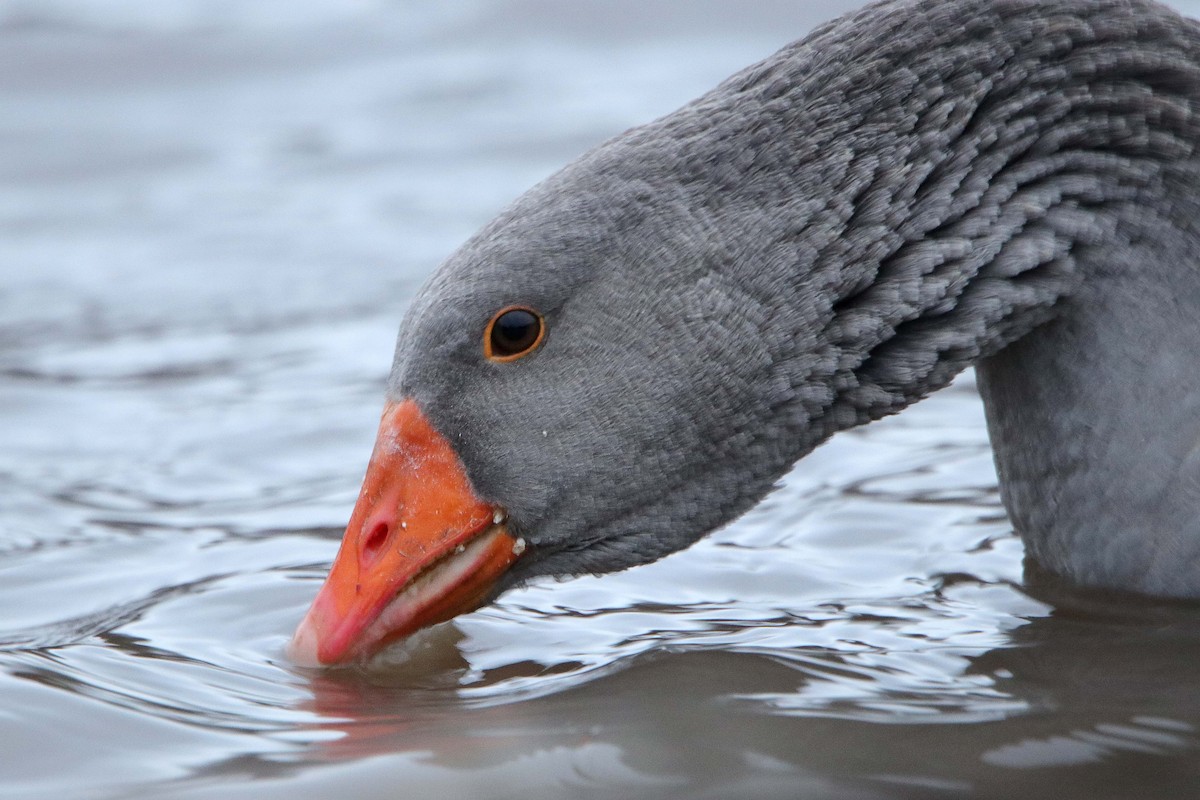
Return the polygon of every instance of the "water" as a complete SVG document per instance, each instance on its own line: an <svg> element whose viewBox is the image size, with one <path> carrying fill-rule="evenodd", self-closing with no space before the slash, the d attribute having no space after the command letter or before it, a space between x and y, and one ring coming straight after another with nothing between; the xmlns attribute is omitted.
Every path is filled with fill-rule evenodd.
<svg viewBox="0 0 1200 800"><path fill-rule="evenodd" d="M842 9L857 4L608 2L575 6L544 0L459 4L372 1L0 0L0 610L0 795L19 798L630 797L1200 797L1200 611L1023 582L1022 549L1002 515L978 400L970 378L897 418L840 437L804 462L760 509L684 553L619 575L536 585L418 639L372 671L311 672L290 667L281 651L333 557L370 449L396 324L412 290L433 265L512 196L595 142L674 107Z"/></svg>

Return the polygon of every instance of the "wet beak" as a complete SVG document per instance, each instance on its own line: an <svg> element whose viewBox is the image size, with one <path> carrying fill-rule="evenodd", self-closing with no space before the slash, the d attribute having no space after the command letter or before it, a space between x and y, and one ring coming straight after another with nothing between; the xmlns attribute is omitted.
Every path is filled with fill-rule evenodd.
<svg viewBox="0 0 1200 800"><path fill-rule="evenodd" d="M387 645L419 629L473 610L489 598L497 580L523 552L525 543L509 534L503 512L475 496L463 467L448 441L433 429L415 402L407 399L386 406L362 490L329 575L289 645L288 654L297 664L308 666L335 665L368 658Z"/></svg>

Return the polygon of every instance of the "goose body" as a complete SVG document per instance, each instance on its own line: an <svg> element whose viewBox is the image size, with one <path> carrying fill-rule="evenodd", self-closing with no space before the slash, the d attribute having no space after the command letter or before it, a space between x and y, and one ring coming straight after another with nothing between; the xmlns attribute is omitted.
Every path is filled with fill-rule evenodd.
<svg viewBox="0 0 1200 800"><path fill-rule="evenodd" d="M680 549L756 504L791 465L836 432L895 413L977 366L1006 507L1033 560L1079 583L1175 597L1200 597L1200 67L1200 27L1149 0L886 0L820 28L672 114L610 140L529 191L446 260L414 300L401 329L384 418L364 487L330 577L292 641L296 660L321 665L361 658L417 628L462 612L533 576L606 572L644 563Z"/></svg>

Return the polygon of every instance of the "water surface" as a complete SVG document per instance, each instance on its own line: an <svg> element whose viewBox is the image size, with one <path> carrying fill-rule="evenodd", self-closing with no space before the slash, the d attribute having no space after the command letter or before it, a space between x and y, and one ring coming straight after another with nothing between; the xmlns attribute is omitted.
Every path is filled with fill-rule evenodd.
<svg viewBox="0 0 1200 800"><path fill-rule="evenodd" d="M853 3L477 2L122 0L0 0L0 709L0 795L25 798L624 797L1183 797L1200 795L1200 611L1024 583L1021 551L1000 506L981 411L970 376L899 417L841 436L803 462L759 509L686 552L624 574L537 584L416 640L371 671L310 672L290 667L281 651L333 558L370 450L396 325L415 286L442 257L520 191L606 136L666 112Z"/></svg>

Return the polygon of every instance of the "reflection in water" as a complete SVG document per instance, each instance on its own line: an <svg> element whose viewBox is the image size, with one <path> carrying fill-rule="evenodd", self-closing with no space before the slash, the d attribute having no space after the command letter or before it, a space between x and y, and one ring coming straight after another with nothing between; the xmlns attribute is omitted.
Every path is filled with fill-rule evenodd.
<svg viewBox="0 0 1200 800"><path fill-rule="evenodd" d="M369 452L398 315L422 275L510 197L599 139L668 110L855 0L832 4L647 2L462 4L302 1L238 4L0 0L0 252L7 270L0 286L0 787L3 797L868 797L1188 797L1200 783L1200 615L1194 607L1080 592L1041 578L1022 585L1022 552L1003 515L971 377L899 417L844 435L812 455L755 511L686 552L623 574L530 586L473 615L425 633L368 670L309 672L287 664L282 649L332 559Z"/></svg>
<svg viewBox="0 0 1200 800"><path fill-rule="evenodd" d="M595 777L598 786L637 788L646 797L759 791L761 796L785 796L797 786L845 797L999 788L1032 796L1047 796L1046 787L1072 787L1070 796L1135 796L1145 783L1182 790L1200 777L1192 752L1200 741L1200 676L1164 689L1163 676L1179 677L1180 665L1200 656L1200 622L1193 607L1129 603L1129 598L1057 597L1071 605L1015 629L1004 646L960 659L961 674L941 674L942 693L928 692L916 703L911 692L864 691L875 700L829 706L813 688L833 680L888 682L887 670L838 669L838 654L812 651L808 658L793 651L741 652L697 648L653 652L548 696L464 704L460 692L428 686L429 675L465 671L470 663L458 654L462 639L448 636L430 647L408 678L343 670L312 678L313 710L329 721L318 728L343 735L314 744L301 761L358 760L385 754L408 754L426 764L474 775L480 788L501 768L549 753L576 766L579 790ZM971 703L961 685L976 685L981 696Z"/></svg>

